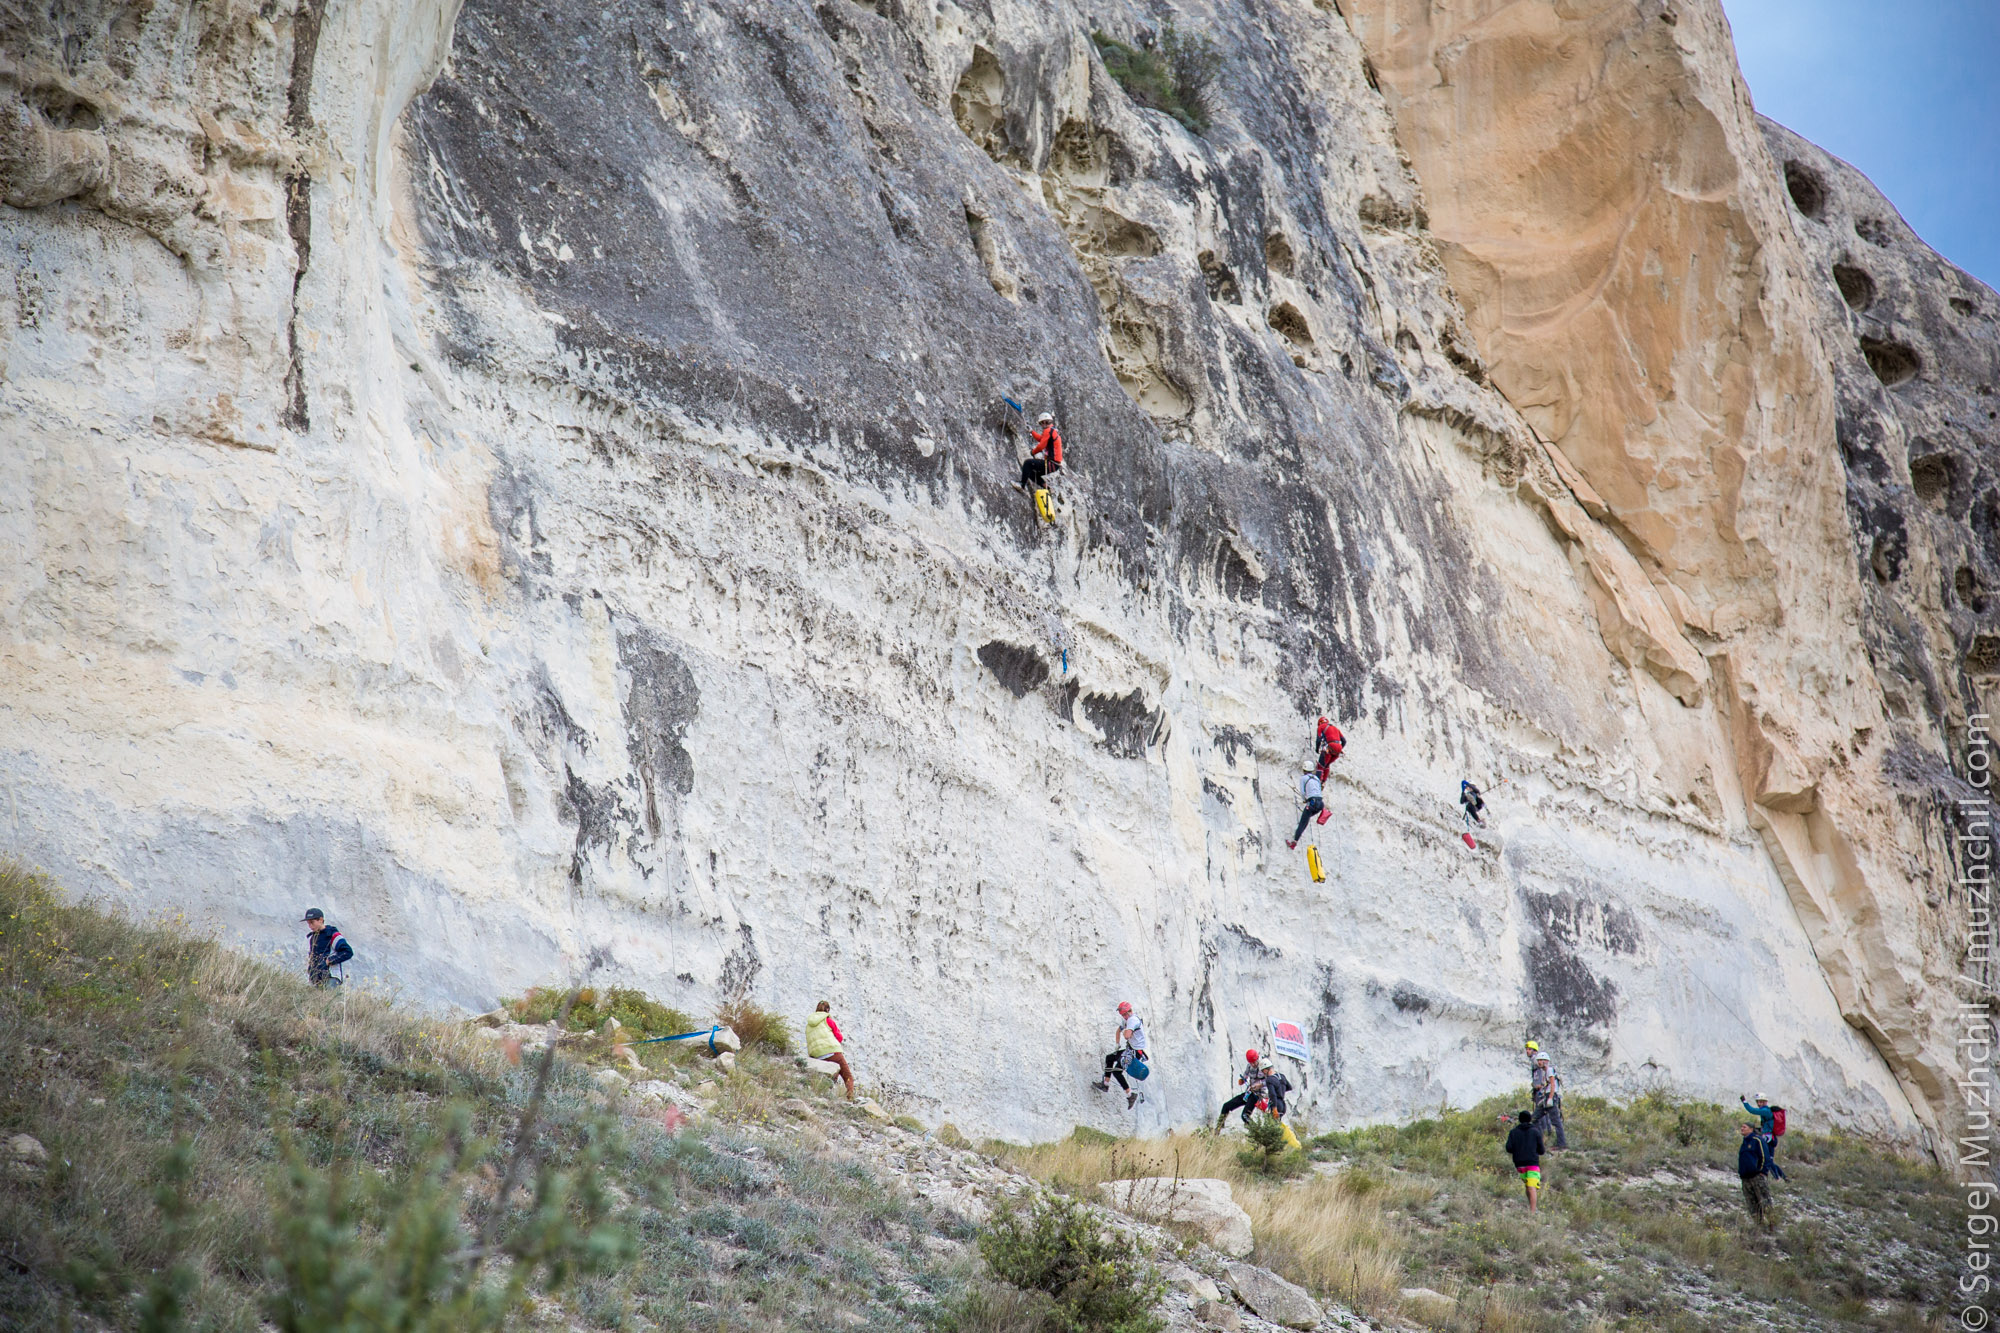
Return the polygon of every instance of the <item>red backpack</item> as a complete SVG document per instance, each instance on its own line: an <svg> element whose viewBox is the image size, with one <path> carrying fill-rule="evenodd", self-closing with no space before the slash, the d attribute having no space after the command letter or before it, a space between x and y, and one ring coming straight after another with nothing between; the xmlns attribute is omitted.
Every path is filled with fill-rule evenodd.
<svg viewBox="0 0 2000 1333"><path fill-rule="evenodd" d="M1786 1131L1786 1110L1781 1106L1773 1106L1771 1108L1773 1118L1772 1125L1772 1134L1774 1138L1783 1136Z"/></svg>

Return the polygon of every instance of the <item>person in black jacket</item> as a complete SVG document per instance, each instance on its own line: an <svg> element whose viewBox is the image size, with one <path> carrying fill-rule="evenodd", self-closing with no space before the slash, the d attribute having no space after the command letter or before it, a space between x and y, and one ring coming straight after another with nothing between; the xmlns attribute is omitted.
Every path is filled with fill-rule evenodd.
<svg viewBox="0 0 2000 1333"><path fill-rule="evenodd" d="M1770 1159L1764 1140L1755 1125L1746 1123L1741 1126L1738 1168L1747 1210L1754 1221L1768 1230L1773 1226L1773 1207L1768 1175Z"/></svg>
<svg viewBox="0 0 2000 1333"><path fill-rule="evenodd" d="M1538 1192L1541 1186L1540 1160L1544 1149L1543 1137L1533 1123L1534 1117L1530 1111L1520 1111L1517 1125L1510 1131L1504 1147L1511 1157L1524 1186L1531 1213L1537 1211Z"/></svg>
<svg viewBox="0 0 2000 1333"><path fill-rule="evenodd" d="M316 988L342 985L344 978L332 976L332 969L353 958L353 951L338 929L327 923L321 910L315 907L308 910L302 920L309 927L307 971L309 979Z"/></svg>

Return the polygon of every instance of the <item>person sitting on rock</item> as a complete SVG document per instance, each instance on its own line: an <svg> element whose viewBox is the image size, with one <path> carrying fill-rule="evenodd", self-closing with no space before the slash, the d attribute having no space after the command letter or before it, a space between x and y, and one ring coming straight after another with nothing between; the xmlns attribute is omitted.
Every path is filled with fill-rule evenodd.
<svg viewBox="0 0 2000 1333"><path fill-rule="evenodd" d="M1468 780L1462 780L1459 801L1464 811L1464 817L1468 825L1475 824L1483 828L1485 827L1483 816L1485 805L1479 789Z"/></svg>
<svg viewBox="0 0 2000 1333"><path fill-rule="evenodd" d="M851 1101L855 1099L855 1082L848 1060L844 1053L844 1039L830 1012L830 1002L822 999L807 1022L807 1053L810 1058L830 1063L836 1067L838 1076L845 1085L846 1098Z"/></svg>
<svg viewBox="0 0 2000 1333"><path fill-rule="evenodd" d="M1037 418L1036 427L1030 434L1033 442L1030 455L1022 464L1019 486L1032 490L1044 488L1048 474L1061 471L1063 464L1063 439L1050 413L1044 412Z"/></svg>
<svg viewBox="0 0 2000 1333"><path fill-rule="evenodd" d="M332 969L352 959L353 951L338 929L326 922L320 908L309 908L302 920L309 927L307 974L312 985L323 988L344 985L344 976L332 976Z"/></svg>
<svg viewBox="0 0 2000 1333"><path fill-rule="evenodd" d="M1107 1091L1111 1080L1115 1080L1126 1093L1128 1109L1136 1105L1138 1094L1127 1081L1125 1070L1132 1060L1145 1057L1147 1048L1143 1020L1135 1015L1130 1001L1121 1001L1117 1007L1119 1025L1116 1049L1104 1057L1104 1077L1092 1085L1099 1091Z"/></svg>
<svg viewBox="0 0 2000 1333"><path fill-rule="evenodd" d="M1264 1099L1266 1076L1255 1048L1245 1050L1246 1069L1236 1082L1241 1091L1223 1104L1216 1121L1216 1130L1222 1129L1230 1112L1240 1108L1242 1122L1247 1129L1253 1111L1259 1101Z"/></svg>
<svg viewBox="0 0 2000 1333"><path fill-rule="evenodd" d="M1322 779L1314 770L1305 770L1300 781L1300 791L1304 804L1293 838L1287 841L1287 849L1295 849L1309 822L1324 811Z"/></svg>

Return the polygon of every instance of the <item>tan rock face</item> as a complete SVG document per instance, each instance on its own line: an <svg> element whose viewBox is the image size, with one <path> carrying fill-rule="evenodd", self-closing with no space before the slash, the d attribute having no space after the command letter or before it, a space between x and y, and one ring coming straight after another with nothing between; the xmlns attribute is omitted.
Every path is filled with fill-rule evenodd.
<svg viewBox="0 0 2000 1333"><path fill-rule="evenodd" d="M1893 728L1861 622L1865 602L1854 555L1873 538L1849 525L1847 475L1836 439L1835 359L1852 357L1824 314L1830 283L1794 237L1782 176L1751 112L1719 9L1712 3L1430 3L1426 0L1361 0L1349 7L1424 191L1432 229L1493 382L1573 468L1573 492L1598 498L1606 526L1593 534L1558 516L1566 535L1602 550L1592 567L1636 562L1662 598L1622 617L1651 635L1643 659L1664 681L1687 657L1652 645L1677 643L1705 656L1742 801L1817 948L1849 1021L1871 1034L1933 1125L1947 1113L1952 1034L1926 1014L1943 1008L1951 969L1937 944L1952 933L1936 879L1950 860L1935 789L1899 778L1895 751L1926 753L1931 772L1949 769L1950 739L1942 727ZM1602 616L1608 644L1627 633L1617 616Z"/></svg>

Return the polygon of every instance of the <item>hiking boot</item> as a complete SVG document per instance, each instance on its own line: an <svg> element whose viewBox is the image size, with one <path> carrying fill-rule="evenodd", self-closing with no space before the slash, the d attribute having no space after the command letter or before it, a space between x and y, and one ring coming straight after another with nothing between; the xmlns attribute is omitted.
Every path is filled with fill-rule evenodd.
<svg viewBox="0 0 2000 1333"><path fill-rule="evenodd" d="M1296 840L1288 840L1286 843L1288 850L1295 850L1297 845Z"/></svg>
<svg viewBox="0 0 2000 1333"><path fill-rule="evenodd" d="M1139 1099L1139 1094L1135 1091L1128 1093L1127 1104L1129 1110L1133 1108L1137 1103Z"/></svg>
<svg viewBox="0 0 2000 1333"><path fill-rule="evenodd" d="M1110 1085L1108 1079L1100 1079L1092 1084L1093 1088L1101 1093L1107 1091Z"/></svg>

